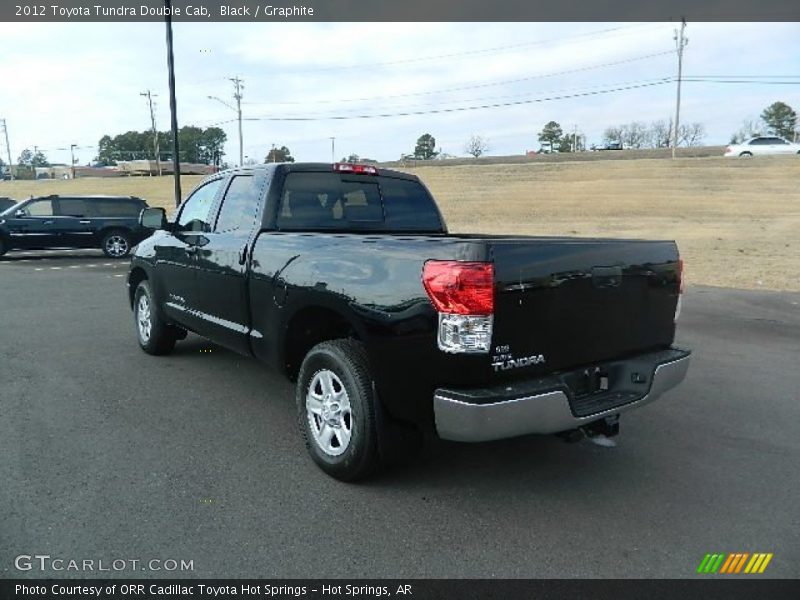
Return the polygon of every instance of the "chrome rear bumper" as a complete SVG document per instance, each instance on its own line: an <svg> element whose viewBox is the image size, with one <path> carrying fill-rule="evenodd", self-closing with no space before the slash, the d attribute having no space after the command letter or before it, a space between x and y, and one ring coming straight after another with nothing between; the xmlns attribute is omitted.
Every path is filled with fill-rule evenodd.
<svg viewBox="0 0 800 600"><path fill-rule="evenodd" d="M686 376L690 359L690 352L681 350L672 350L673 354L665 357L663 353L655 353L666 360L660 363L656 357L650 370L649 388L630 401L584 416L577 416L573 412L569 387L554 378L551 389L540 389L547 380L537 380L537 393L520 395L520 388L526 387L518 384L507 386L500 391L495 398L487 397L485 390L480 390L478 394L460 391L438 389L434 396L434 411L437 434L443 439L457 441L476 442L500 439L535 433L542 434L556 433L577 428L609 415L622 413L653 401L665 392L679 384ZM647 358L637 357L638 365Z"/></svg>

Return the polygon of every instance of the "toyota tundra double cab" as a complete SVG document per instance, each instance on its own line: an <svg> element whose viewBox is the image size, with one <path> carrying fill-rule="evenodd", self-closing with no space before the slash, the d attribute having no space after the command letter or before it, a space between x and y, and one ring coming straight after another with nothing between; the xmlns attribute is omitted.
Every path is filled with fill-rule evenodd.
<svg viewBox="0 0 800 600"><path fill-rule="evenodd" d="M135 248L127 281L138 343L149 354L167 354L189 331L279 369L296 383L297 425L313 460L328 474L344 481L364 478L382 463L410 452L428 432L447 440L478 442L536 433L616 434L620 414L647 404L678 384L687 372L690 352L673 346L681 296L682 264L674 241L662 241L450 234L429 191L415 176L364 164L268 164L217 173L204 180L181 205L172 223L161 208L143 210L140 224L156 231Z"/></svg>

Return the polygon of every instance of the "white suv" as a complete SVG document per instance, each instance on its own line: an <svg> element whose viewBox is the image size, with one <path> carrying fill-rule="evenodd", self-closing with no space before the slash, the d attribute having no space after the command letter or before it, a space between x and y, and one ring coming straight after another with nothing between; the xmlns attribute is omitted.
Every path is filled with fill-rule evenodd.
<svg viewBox="0 0 800 600"><path fill-rule="evenodd" d="M749 157L759 155L796 154L800 154L800 144L789 142L779 137L758 136L740 144L731 145L726 148L725 156Z"/></svg>

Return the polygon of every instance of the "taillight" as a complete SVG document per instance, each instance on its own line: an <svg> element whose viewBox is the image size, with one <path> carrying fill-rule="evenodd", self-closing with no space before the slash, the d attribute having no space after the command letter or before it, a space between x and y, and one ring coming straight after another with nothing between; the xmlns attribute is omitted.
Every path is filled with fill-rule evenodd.
<svg viewBox="0 0 800 600"><path fill-rule="evenodd" d="M455 353L488 353L491 345L494 304L494 269L492 263L430 260L425 263L422 275L423 284L432 304L439 314L438 346L443 351Z"/></svg>
<svg viewBox="0 0 800 600"><path fill-rule="evenodd" d="M333 170L337 172L360 174L378 175L377 169L373 166L369 165L342 163L335 163L333 166Z"/></svg>

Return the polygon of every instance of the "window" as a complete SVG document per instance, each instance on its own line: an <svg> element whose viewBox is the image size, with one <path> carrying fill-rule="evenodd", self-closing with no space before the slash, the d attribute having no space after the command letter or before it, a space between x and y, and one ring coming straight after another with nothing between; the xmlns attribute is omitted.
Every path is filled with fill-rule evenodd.
<svg viewBox="0 0 800 600"><path fill-rule="evenodd" d="M53 216L52 200L39 200L29 203L25 208L26 214L30 216Z"/></svg>
<svg viewBox="0 0 800 600"><path fill-rule="evenodd" d="M90 209L86 200L75 198L61 198L59 201L59 214L63 216L82 217L89 216L90 212Z"/></svg>
<svg viewBox="0 0 800 600"><path fill-rule="evenodd" d="M100 217L119 217L138 218L139 214L144 207L143 203L139 200L113 200L107 199L105 200L94 200L89 202L89 208L90 214Z"/></svg>
<svg viewBox="0 0 800 600"><path fill-rule="evenodd" d="M381 186L386 216L386 225L387 229L398 231L417 231L442 232L441 218L429 193L419 182L407 180L388 178L381 178Z"/></svg>
<svg viewBox="0 0 800 600"><path fill-rule="evenodd" d="M178 225L184 230L193 231L210 231L209 216L214 200L223 180L220 178L207 183L203 185L199 188L187 199L182 207L178 221Z"/></svg>
<svg viewBox="0 0 800 600"><path fill-rule="evenodd" d="M255 185L255 178L251 176L234 176L225 194L216 224L216 231L221 232L225 231L246 230L252 229L255 221L258 204L258 191Z"/></svg>
<svg viewBox="0 0 800 600"><path fill-rule="evenodd" d="M770 138L756 138L750 142L750 145L767 145L772 144L772 142Z"/></svg>
<svg viewBox="0 0 800 600"><path fill-rule="evenodd" d="M383 223L383 209L377 180L368 176L364 178L343 176L336 173L292 173L287 176L278 215L278 226L285 229L320 228L338 229L350 229L355 228L374 229Z"/></svg>

